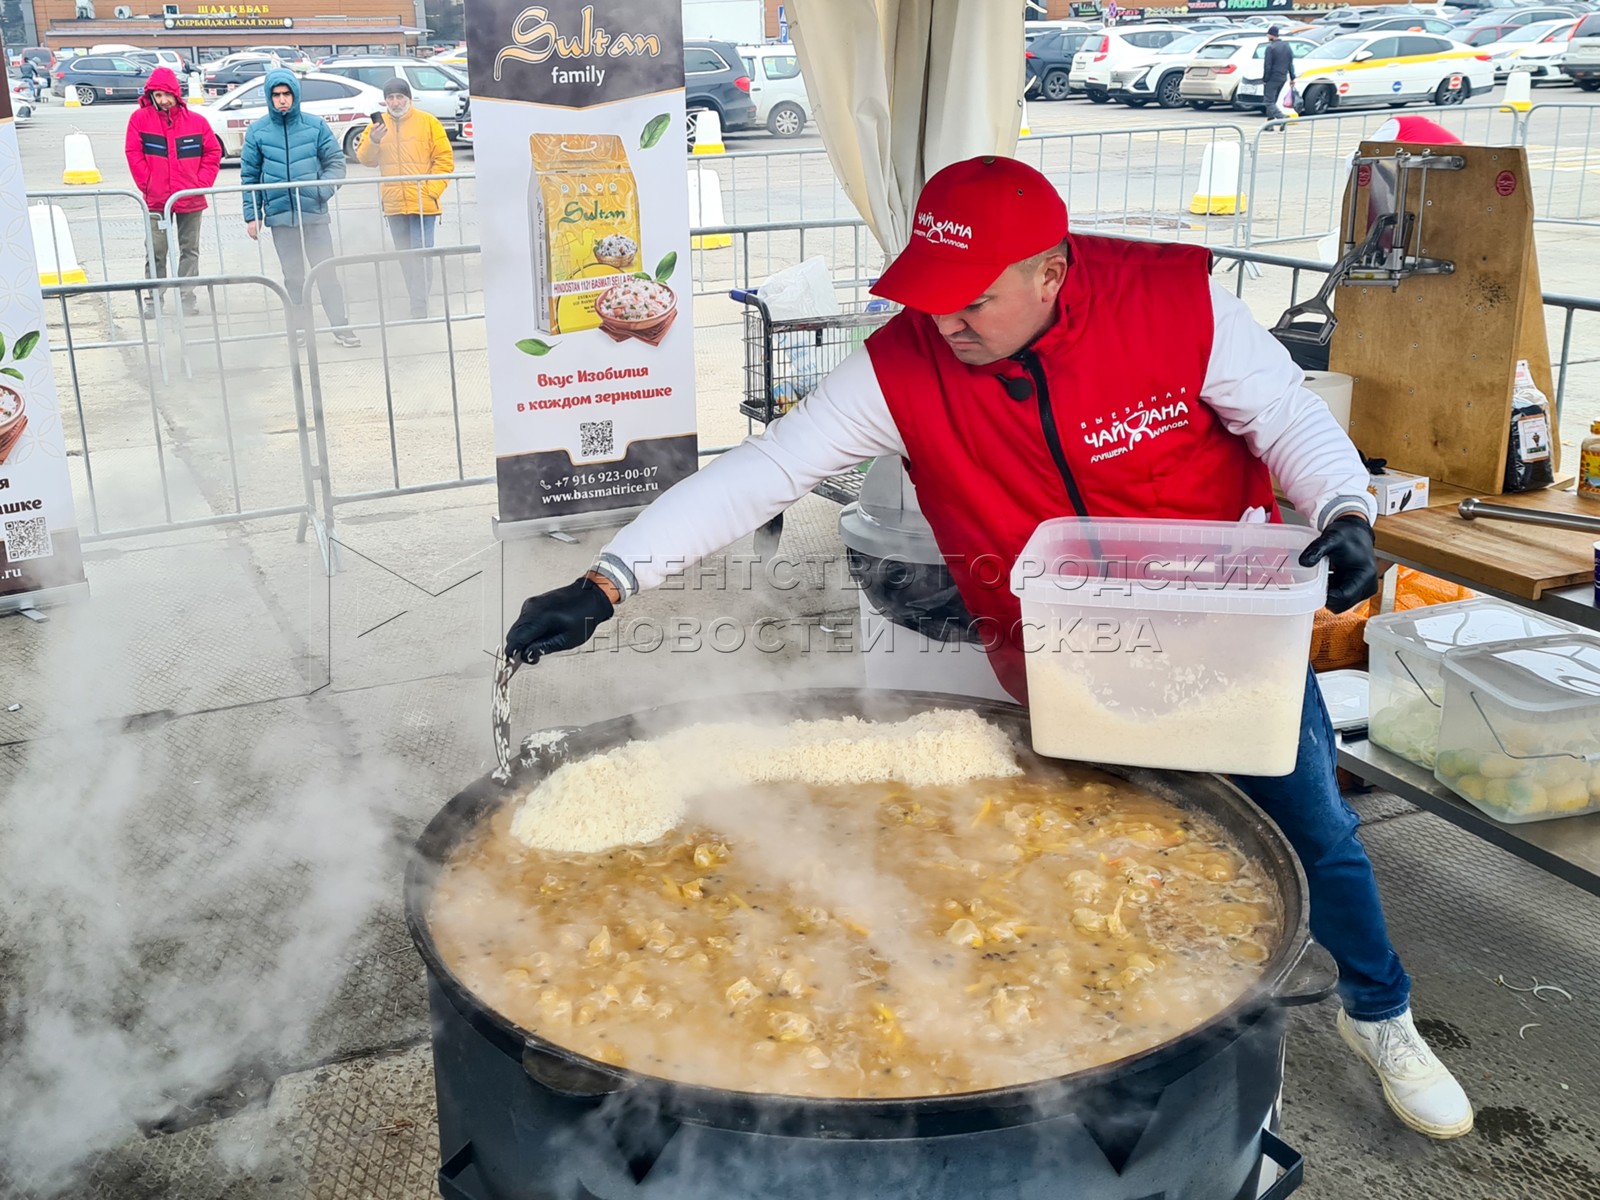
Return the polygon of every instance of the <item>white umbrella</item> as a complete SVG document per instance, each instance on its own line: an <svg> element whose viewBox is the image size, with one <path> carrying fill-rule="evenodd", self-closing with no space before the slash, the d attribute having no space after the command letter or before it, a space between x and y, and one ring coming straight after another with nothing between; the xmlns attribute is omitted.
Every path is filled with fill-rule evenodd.
<svg viewBox="0 0 1600 1200"><path fill-rule="evenodd" d="M894 255L908 243L915 198L928 177L950 163L981 154L1012 154L1019 127L1024 74L1024 7L1020 0L791 0L791 28L818 127L840 183L888 255Z"/></svg>

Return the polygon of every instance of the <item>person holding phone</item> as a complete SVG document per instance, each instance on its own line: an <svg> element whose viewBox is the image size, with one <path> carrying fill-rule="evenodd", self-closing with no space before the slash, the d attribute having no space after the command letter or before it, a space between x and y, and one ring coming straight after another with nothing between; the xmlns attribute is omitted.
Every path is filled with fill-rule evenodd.
<svg viewBox="0 0 1600 1200"><path fill-rule="evenodd" d="M438 119L413 105L410 85L402 78L394 77L384 85L385 111L372 113L372 121L358 145L356 157L365 166L377 166L383 176L450 175L455 166L449 138ZM450 182L444 178L400 181L382 186L382 206L396 250L432 248L441 197ZM428 300L431 283L431 259L424 257L402 259L401 265L409 296L411 318L420 319L428 316Z"/></svg>

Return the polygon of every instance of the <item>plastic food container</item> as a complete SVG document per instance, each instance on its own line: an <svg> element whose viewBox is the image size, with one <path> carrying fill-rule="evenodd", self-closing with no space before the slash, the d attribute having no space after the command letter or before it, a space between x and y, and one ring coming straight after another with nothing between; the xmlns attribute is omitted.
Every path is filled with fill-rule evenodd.
<svg viewBox="0 0 1600 1200"><path fill-rule="evenodd" d="M1049 757L1161 768L1272 776L1291 772L1297 756L1313 619L1326 597L1326 566L1300 567L1297 557L1316 535L1310 528L1251 523L1062 518L1039 525L1013 566L1010 586L1021 602L1034 750Z"/></svg>
<svg viewBox="0 0 1600 1200"><path fill-rule="evenodd" d="M1376 744L1429 770L1435 766L1444 689L1442 666L1445 653L1458 647L1490 644L1575 631L1572 625L1540 617L1496 599L1482 597L1377 616L1366 622L1364 637L1370 649L1369 739Z"/></svg>
<svg viewBox="0 0 1600 1200"><path fill-rule="evenodd" d="M1520 823L1600 811L1600 638L1576 631L1515 643L1453 650L1444 657L1445 693L1435 777L1457 794L1501 822Z"/></svg>

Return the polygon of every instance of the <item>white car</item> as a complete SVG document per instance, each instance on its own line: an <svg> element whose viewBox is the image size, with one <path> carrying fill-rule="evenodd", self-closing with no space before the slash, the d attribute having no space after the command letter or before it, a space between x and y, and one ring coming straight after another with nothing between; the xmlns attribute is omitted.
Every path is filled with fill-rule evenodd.
<svg viewBox="0 0 1600 1200"><path fill-rule="evenodd" d="M1144 51L1156 50L1186 34L1177 26L1150 23L1104 30L1098 39L1091 37L1074 56L1069 74L1069 83L1072 91L1083 91L1093 103L1106 103L1110 98L1113 71L1119 65Z"/></svg>
<svg viewBox="0 0 1600 1200"><path fill-rule="evenodd" d="M32 89L29 84L17 77L8 75L8 84L11 95L11 102L14 120L18 124L24 124L30 121L34 114L35 106Z"/></svg>
<svg viewBox="0 0 1600 1200"><path fill-rule="evenodd" d="M353 157L359 138L370 122L369 114L384 107L384 98L379 89L357 81L323 73L309 73L299 79L302 109L327 121L340 141L346 157ZM225 160L237 160L241 152L245 132L253 122L268 111L263 79L236 88L215 104L192 109L209 120L221 143Z"/></svg>
<svg viewBox="0 0 1600 1200"><path fill-rule="evenodd" d="M1217 40L1265 39L1265 32L1206 29L1202 31L1186 33L1153 50L1145 50L1125 56L1111 70L1110 96L1134 107L1142 107L1154 99L1163 109L1183 106L1180 88L1187 67L1204 47Z"/></svg>
<svg viewBox="0 0 1600 1200"><path fill-rule="evenodd" d="M1513 70L1528 70L1533 81L1565 82L1567 78L1560 70L1561 62L1565 57L1572 34L1578 23L1577 17L1565 20L1536 23L1520 27L1498 41L1476 48L1490 57L1497 80L1505 80Z"/></svg>
<svg viewBox="0 0 1600 1200"><path fill-rule="evenodd" d="M336 56L324 62L318 69L321 73L341 76L382 90L391 78L401 77L410 85L413 105L437 118L450 138L458 138L469 104L468 85L465 76L433 61L396 56Z"/></svg>
<svg viewBox="0 0 1600 1200"><path fill-rule="evenodd" d="M1267 42L1264 37L1245 39L1235 35L1210 42L1197 53L1184 72L1179 90L1182 97L1190 106L1203 111L1217 104L1250 107L1260 106L1265 53ZM1315 47L1315 43L1303 38L1282 38L1297 61ZM1254 88L1246 87L1253 80Z"/></svg>
<svg viewBox="0 0 1600 1200"><path fill-rule="evenodd" d="M1428 102L1445 105L1465 102L1472 95L1491 91L1495 83L1494 69L1487 53L1437 35L1410 32L1378 31L1342 34L1316 47L1295 63L1301 115L1314 115L1336 108Z"/></svg>
<svg viewBox="0 0 1600 1200"><path fill-rule="evenodd" d="M797 137L811 119L811 107L794 48L789 44L739 46L738 50L750 82L750 94L757 106L757 121L777 138Z"/></svg>
<svg viewBox="0 0 1600 1200"><path fill-rule="evenodd" d="M1566 55L1562 62L1562 71L1583 90L1589 92L1600 90L1600 14L1591 14L1580 21L1569 42Z"/></svg>

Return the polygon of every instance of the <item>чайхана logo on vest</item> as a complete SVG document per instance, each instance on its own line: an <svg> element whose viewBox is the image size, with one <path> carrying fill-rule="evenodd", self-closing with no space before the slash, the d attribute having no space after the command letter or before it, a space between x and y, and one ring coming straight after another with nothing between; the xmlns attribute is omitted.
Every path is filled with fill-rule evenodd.
<svg viewBox="0 0 1600 1200"><path fill-rule="evenodd" d="M1085 443L1096 452L1090 458L1091 464L1126 454L1141 442L1152 440L1171 430L1188 426L1190 422L1190 407L1186 399L1187 388L1180 388L1177 394L1168 391L1164 396L1152 395L1147 403L1127 406L1119 413L1114 410L1105 417L1098 417L1092 422L1079 422Z"/></svg>
<svg viewBox="0 0 1600 1200"><path fill-rule="evenodd" d="M922 237L935 244L946 245L965 250L970 248L972 230L970 226L956 221L938 218L930 211L923 210L916 213L913 235Z"/></svg>

